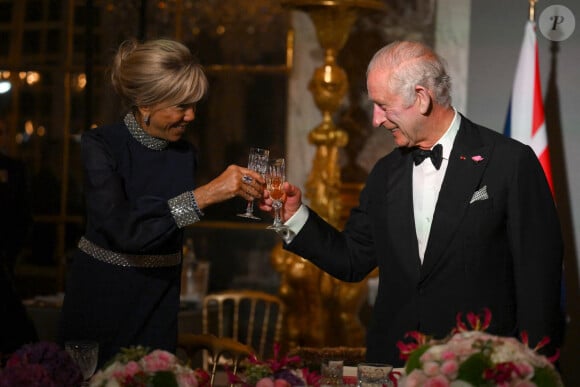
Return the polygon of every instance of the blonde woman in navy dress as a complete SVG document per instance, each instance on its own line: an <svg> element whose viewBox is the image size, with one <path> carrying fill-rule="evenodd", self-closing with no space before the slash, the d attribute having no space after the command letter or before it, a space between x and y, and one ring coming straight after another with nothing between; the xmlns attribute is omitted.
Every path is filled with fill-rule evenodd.
<svg viewBox="0 0 580 387"><path fill-rule="evenodd" d="M128 41L120 45L110 72L114 88L129 110L121 122L85 132L82 137L81 150L84 168L87 215L86 231L73 258L68 275L60 331L61 342L76 339L98 340L100 347L99 366L108 360L123 347L140 345L174 352L176 348L180 285L181 253L184 227L200 221L205 207L238 196L250 201L261 196L263 180L259 174L241 166L231 165L220 175L206 185L195 186L196 152L192 145L182 138L195 117L197 103L207 91L208 83L203 71L186 46L172 40L156 40L143 43Z"/></svg>

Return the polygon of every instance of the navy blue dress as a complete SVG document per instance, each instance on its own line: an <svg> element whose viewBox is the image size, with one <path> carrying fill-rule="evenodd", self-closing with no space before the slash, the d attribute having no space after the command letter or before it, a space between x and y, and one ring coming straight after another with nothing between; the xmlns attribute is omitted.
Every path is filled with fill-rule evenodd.
<svg viewBox="0 0 580 387"><path fill-rule="evenodd" d="M85 191L87 207L87 221L85 238L100 247L114 252L143 255L175 254L181 252L183 232L177 225L168 205L168 200L194 188L195 154L193 147L185 141L170 143L162 150L151 149L135 138L123 122L85 132L82 137L81 150L85 173ZM99 367L123 347L138 345L175 352L177 341L177 323L179 304L181 264L165 267L144 268L118 266L98 260L79 250L74 254L67 278L60 330L60 341L79 339L96 339L100 345Z"/></svg>

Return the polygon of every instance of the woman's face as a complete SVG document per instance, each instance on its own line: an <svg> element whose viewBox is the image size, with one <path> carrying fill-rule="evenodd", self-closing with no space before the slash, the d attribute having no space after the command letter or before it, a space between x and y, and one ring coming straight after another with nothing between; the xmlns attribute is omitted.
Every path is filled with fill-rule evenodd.
<svg viewBox="0 0 580 387"><path fill-rule="evenodd" d="M145 110L144 116L149 116L149 125L143 123L142 128L151 136L173 142L180 140L184 134L188 125L195 119L196 103L187 103L161 108L157 108L154 106L150 109Z"/></svg>

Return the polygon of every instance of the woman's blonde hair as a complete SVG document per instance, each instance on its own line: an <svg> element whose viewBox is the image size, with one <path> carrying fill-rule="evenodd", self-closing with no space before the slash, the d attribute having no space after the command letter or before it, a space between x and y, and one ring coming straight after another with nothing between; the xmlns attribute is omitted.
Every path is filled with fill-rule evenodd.
<svg viewBox="0 0 580 387"><path fill-rule="evenodd" d="M112 85L127 107L146 106L161 104L165 107L187 103L194 103L200 100L206 93L208 86L208 82L201 66L184 44L175 41L164 39L160 39L139 43L135 40L128 40L121 44L114 58L111 70L111 77Z"/></svg>

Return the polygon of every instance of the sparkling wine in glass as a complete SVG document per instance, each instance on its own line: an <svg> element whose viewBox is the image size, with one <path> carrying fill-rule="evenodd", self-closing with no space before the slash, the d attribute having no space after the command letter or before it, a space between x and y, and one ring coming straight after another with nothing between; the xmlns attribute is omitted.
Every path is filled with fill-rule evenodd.
<svg viewBox="0 0 580 387"><path fill-rule="evenodd" d="M280 231L288 228L282 224L280 212L282 207L283 191L282 187L285 180L285 158L277 158L269 161L266 177L267 189L270 196L273 200L272 206L275 212L273 224L266 228Z"/></svg>
<svg viewBox="0 0 580 387"><path fill-rule="evenodd" d="M248 169L256 171L263 176L265 175L268 164L269 156L269 150L264 148L252 147L250 150L249 156ZM260 218L253 214L254 202L253 200L249 200L247 204L246 209L244 213L237 214L238 216L250 219L260 220Z"/></svg>
<svg viewBox="0 0 580 387"><path fill-rule="evenodd" d="M84 380L82 386L89 386L88 382L96 370L98 359L98 352L99 346L97 342L84 340L80 340L78 341L67 341L65 344L65 349L69 354L75 363L78 365Z"/></svg>

